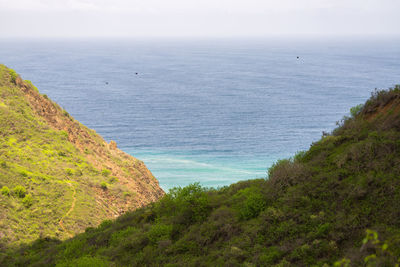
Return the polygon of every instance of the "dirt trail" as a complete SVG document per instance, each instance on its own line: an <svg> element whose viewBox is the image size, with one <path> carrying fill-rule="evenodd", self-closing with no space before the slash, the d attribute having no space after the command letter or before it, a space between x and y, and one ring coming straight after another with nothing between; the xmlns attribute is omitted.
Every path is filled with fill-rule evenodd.
<svg viewBox="0 0 400 267"><path fill-rule="evenodd" d="M63 223L63 219L69 215L74 209L76 201L76 196L75 198L76 192L76 191L74 187L72 186L70 182L66 183L73 189L73 196L72 194L73 200L71 206L67 213L60 219L59 224L62 229L71 237L73 237L73 233L69 231L64 227Z"/></svg>

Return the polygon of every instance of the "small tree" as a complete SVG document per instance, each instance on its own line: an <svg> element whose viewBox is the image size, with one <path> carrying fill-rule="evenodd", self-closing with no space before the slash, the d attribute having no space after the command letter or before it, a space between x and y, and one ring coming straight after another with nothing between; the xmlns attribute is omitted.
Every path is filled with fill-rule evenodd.
<svg viewBox="0 0 400 267"><path fill-rule="evenodd" d="M350 109L350 114L352 118L356 117L361 111L362 110L364 106L363 104L358 104L360 105L355 106Z"/></svg>

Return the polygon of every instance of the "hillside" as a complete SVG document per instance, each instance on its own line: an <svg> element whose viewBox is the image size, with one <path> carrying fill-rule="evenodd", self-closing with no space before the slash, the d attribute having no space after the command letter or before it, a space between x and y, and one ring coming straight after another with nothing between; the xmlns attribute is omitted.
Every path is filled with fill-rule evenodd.
<svg viewBox="0 0 400 267"><path fill-rule="evenodd" d="M400 86L386 91L376 91L366 103L351 109L351 116L343 119L331 134L326 134L317 142L313 143L308 151L298 153L293 158L278 161L269 171L268 178L241 182L219 189L206 189L196 184L183 188L175 188L158 201L135 211L126 213L115 220L106 220L98 228L88 227L85 232L65 241L49 238L42 238L29 245L24 245L3 255L2 264L9 266L231 266L397 266L400 259Z"/></svg>
<svg viewBox="0 0 400 267"><path fill-rule="evenodd" d="M96 226L105 219L115 217L129 210L141 207L160 198L164 193L157 181L143 163L118 149L115 142L106 143L94 130L89 129L81 124L45 95L40 94L37 89L31 82L22 80L20 76L3 65L0 65L0 218L0 247L31 241L43 236L64 239L82 231L87 227Z"/></svg>

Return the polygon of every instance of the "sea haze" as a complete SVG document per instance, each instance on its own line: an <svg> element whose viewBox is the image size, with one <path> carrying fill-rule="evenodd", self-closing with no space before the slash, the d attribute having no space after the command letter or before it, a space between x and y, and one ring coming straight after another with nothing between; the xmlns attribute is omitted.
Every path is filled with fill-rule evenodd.
<svg viewBox="0 0 400 267"><path fill-rule="evenodd" d="M115 140L121 149L144 161L166 190L175 186L182 186L199 181L202 185L216 187L230 184L240 180L266 176L267 169L278 159L292 156L298 151L308 149L311 143L320 139L322 131L331 131L337 121L347 114L351 107L364 102L375 88L388 88L400 82L400 41L344 40L327 41L319 40L287 40L224 41L220 40L183 41L137 40L108 41L104 40L51 40L43 41L21 40L1 40L0 45L0 62L15 70L63 107L79 121L101 134L107 141Z"/></svg>

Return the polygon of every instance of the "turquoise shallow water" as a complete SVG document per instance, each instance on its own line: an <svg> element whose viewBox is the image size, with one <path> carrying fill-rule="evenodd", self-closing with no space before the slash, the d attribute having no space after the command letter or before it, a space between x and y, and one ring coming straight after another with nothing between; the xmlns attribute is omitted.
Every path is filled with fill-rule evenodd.
<svg viewBox="0 0 400 267"><path fill-rule="evenodd" d="M375 88L386 88L400 82L400 42L395 40L166 40L48 40L44 41L22 40L1 40L0 45L0 62L14 69L35 84L41 92L47 94L77 119L100 134L107 140L115 140L120 148L144 161L165 189L198 181L205 186L222 186L241 180L265 176L269 166L278 159L291 156L298 151L307 149L312 142L320 138L322 131L331 131L337 121L347 114L351 107L364 102Z"/></svg>
<svg viewBox="0 0 400 267"><path fill-rule="evenodd" d="M167 151L163 152L147 151L136 151L125 150L143 160L155 175L159 174L170 178L162 184L164 188L170 188L177 185L193 183L195 181L200 181L205 185L211 187L217 187L233 183L241 180L264 177L266 176L266 169L274 162L275 158L260 157L260 158L225 156L215 156L211 157L206 154L200 154L187 152L183 151L179 153Z"/></svg>

